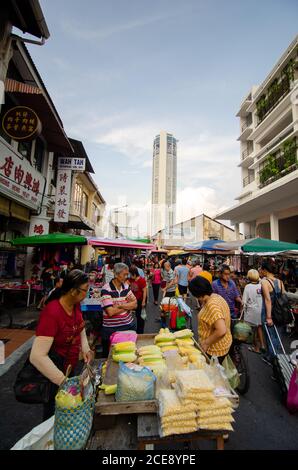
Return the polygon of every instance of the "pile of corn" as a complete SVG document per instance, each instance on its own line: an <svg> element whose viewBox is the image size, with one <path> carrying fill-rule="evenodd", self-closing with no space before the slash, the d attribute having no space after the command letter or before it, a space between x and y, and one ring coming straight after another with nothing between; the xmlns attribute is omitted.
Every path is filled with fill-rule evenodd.
<svg viewBox="0 0 298 470"><path fill-rule="evenodd" d="M131 341L126 341L128 342L124 342L118 343L113 345L112 353L112 357L115 362L133 362L137 359L136 352L136 345L135 343Z"/></svg>
<svg viewBox="0 0 298 470"><path fill-rule="evenodd" d="M217 398L214 393L215 386L203 370L191 370L189 371L180 371L176 373L176 383L175 388L178 396L184 405L191 403L195 403L198 416L197 421L198 428L202 429L217 430L233 430L231 423L235 421L232 416L233 409L229 400L225 398Z"/></svg>
<svg viewBox="0 0 298 470"><path fill-rule="evenodd" d="M196 408L195 404L184 405L179 399L175 391L164 389L160 391L159 398L159 411L162 438L174 434L185 434L197 431Z"/></svg>
<svg viewBox="0 0 298 470"><path fill-rule="evenodd" d="M181 370L176 372L176 382L174 386L174 390L166 389L160 390L159 397L160 433L163 437L175 434L184 434L194 432L200 429L232 431L233 429L231 423L235 421L232 416L233 409L229 400L225 398L217 398L214 393L215 386L202 369L197 370Z"/></svg>
<svg viewBox="0 0 298 470"><path fill-rule="evenodd" d="M163 357L161 349L156 345L147 345L149 346L144 346L138 349L138 362L141 366L145 366L152 370L152 371L156 376L160 376L165 371L166 367L165 361Z"/></svg>

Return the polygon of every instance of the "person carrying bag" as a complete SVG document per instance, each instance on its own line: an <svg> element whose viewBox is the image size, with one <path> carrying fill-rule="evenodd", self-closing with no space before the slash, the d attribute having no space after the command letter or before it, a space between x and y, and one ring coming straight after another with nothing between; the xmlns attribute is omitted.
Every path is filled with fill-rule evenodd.
<svg viewBox="0 0 298 470"><path fill-rule="evenodd" d="M16 399L26 403L40 403L44 405L44 421L52 416L55 409L55 396L59 387L65 381L67 368L70 364L73 374L79 360L79 355L82 350L85 363L89 363L93 358L93 353L89 348L81 310L79 304L85 297L88 290L88 276L80 270L73 270L65 277L61 289L56 293L57 298L51 301L42 311L36 331L36 335L29 358L18 375L14 387Z"/></svg>

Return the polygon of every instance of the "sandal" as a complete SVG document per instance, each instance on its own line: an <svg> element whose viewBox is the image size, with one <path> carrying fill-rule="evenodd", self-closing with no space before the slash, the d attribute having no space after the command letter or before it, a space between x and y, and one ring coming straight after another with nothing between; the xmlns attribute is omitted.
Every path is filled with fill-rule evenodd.
<svg viewBox="0 0 298 470"><path fill-rule="evenodd" d="M261 351L257 351L252 347L248 347L248 350L251 352L258 354L262 354Z"/></svg>

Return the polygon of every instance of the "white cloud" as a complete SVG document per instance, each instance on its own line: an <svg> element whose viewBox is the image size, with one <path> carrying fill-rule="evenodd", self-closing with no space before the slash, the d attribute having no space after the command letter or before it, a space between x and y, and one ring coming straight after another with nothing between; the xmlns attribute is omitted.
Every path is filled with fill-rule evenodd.
<svg viewBox="0 0 298 470"><path fill-rule="evenodd" d="M158 132L155 125L147 124L145 125L134 125L127 127L123 127L115 128L105 133L99 135L95 138L95 142L101 144L109 146L114 150L121 153L129 159L131 163L142 163L139 158L143 157L144 159L143 166L149 167L148 155L152 152L153 144L153 139Z"/></svg>
<svg viewBox="0 0 298 470"><path fill-rule="evenodd" d="M216 195L216 191L212 188L208 187L200 187L196 188L192 187L187 187L177 193L176 218L177 223L186 220L204 213L210 217L214 217L218 209L218 203Z"/></svg>
<svg viewBox="0 0 298 470"><path fill-rule="evenodd" d="M60 24L63 31L68 34L81 40L91 41L96 40L104 40L114 35L141 28L176 17L181 18L181 16L186 14L188 11L193 9L193 7L183 6L183 9L167 9L165 12L158 15L143 17L145 18L137 18L133 20L111 26L98 25L96 29L88 28L83 28L82 23L73 20L67 19L62 20Z"/></svg>
<svg viewBox="0 0 298 470"><path fill-rule="evenodd" d="M237 165L239 158L239 145L236 140L236 136L212 134L204 130L196 135L189 135L193 128L186 122L182 125L172 121L172 125L164 119L156 123L149 121L137 124L132 116L132 111L127 111L125 115L113 115L100 119L94 114L88 121L88 126L77 124L77 130L84 134L87 139L122 155L133 168L127 174L135 175L135 171L144 171L150 180L148 186L148 192L138 193L138 201L144 202L150 198L151 184L152 150L154 137L158 134L161 128L165 128L179 138L178 149L178 168L177 221L184 220L204 212L211 217L235 203L234 199L240 191L240 174ZM127 186L119 189L122 193L130 194L130 186L128 182ZM120 125L127 121L128 125Z"/></svg>

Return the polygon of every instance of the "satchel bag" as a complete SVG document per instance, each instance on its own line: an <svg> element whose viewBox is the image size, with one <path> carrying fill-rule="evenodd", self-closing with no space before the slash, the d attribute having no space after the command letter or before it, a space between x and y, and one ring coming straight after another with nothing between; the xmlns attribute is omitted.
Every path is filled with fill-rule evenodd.
<svg viewBox="0 0 298 470"><path fill-rule="evenodd" d="M53 383L33 366L28 357L22 368L18 374L14 386L14 392L16 400L22 403L31 404L47 404L50 399L54 385ZM51 350L49 356L58 368L62 369L63 367L64 358Z"/></svg>
<svg viewBox="0 0 298 470"><path fill-rule="evenodd" d="M274 284L269 280L268 280L271 285L273 289L274 294L274 298L272 304L272 319L274 323L278 326L282 326L287 325L293 321L293 316L289 302L286 294L282 293L278 294L275 289Z"/></svg>
<svg viewBox="0 0 298 470"><path fill-rule="evenodd" d="M31 404L47 404L51 398L53 389L56 385L54 384L46 377L33 365L31 363L28 357L18 374L14 386L14 392L16 400L22 403ZM60 370L63 370L66 363L67 363L72 342L69 345L65 358L57 353L52 349L49 352L49 357ZM76 316L76 308L74 314Z"/></svg>

